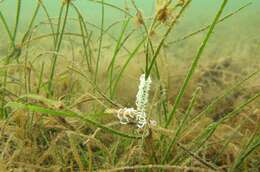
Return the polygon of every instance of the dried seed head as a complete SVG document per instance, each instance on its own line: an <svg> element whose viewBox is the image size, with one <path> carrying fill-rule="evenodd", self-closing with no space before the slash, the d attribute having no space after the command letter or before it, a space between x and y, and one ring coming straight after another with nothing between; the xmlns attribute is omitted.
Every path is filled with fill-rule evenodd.
<svg viewBox="0 0 260 172"><path fill-rule="evenodd" d="M155 19L160 22L163 23L167 22L172 16L173 14L173 9L174 9L171 5L171 1L169 0L157 0L156 3L156 10Z"/></svg>
<svg viewBox="0 0 260 172"><path fill-rule="evenodd" d="M62 3L67 4L68 4L73 0L62 0Z"/></svg>
<svg viewBox="0 0 260 172"><path fill-rule="evenodd" d="M134 18L134 21L135 25L139 27L140 26L144 24L144 21L142 13L140 10L138 10Z"/></svg>
<svg viewBox="0 0 260 172"><path fill-rule="evenodd" d="M65 106L64 106L63 102L60 101L55 104L54 105L55 108L58 109L64 109Z"/></svg>
<svg viewBox="0 0 260 172"><path fill-rule="evenodd" d="M185 4L185 0L179 0L178 5L184 6L183 5Z"/></svg>
<svg viewBox="0 0 260 172"><path fill-rule="evenodd" d="M165 6L161 8L157 11L156 16L156 20L160 22L164 23L170 18L172 13L168 6Z"/></svg>
<svg viewBox="0 0 260 172"><path fill-rule="evenodd" d="M149 37L152 38L156 36L158 34L153 30L152 29L149 33Z"/></svg>

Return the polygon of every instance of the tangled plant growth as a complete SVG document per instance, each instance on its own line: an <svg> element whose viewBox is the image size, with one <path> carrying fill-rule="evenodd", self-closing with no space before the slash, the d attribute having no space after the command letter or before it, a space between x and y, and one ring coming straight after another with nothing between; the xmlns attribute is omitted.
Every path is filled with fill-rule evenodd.
<svg viewBox="0 0 260 172"><path fill-rule="evenodd" d="M172 32L192 5L192 0L158 1L153 16L146 18L133 0L126 1L126 7L117 6L104 0L88 0L92 3L100 6L101 19L97 19L100 25L89 22L75 1L65 0L60 3L59 17L51 16L44 0L38 0L25 32L20 31L23 1L17 0L14 26L7 18L7 14L0 11L1 36L9 41L1 41L0 56L0 94L0 113L1 117L0 124L1 131L0 140L0 168L7 171L153 171L258 171L260 164L260 149L259 124L260 120L259 99L259 65L241 71L240 65L228 59L212 62L204 61L203 65L199 66L202 55L206 49L213 32L218 32L216 25L230 18L251 4L247 4L225 16L222 15L229 0L223 0L210 24L179 39L172 39ZM168 47L204 32L203 40L192 60L181 63L176 60L173 65L164 58ZM106 26L105 19L107 7L113 9L123 14L123 19ZM113 35L110 31L120 24L120 31ZM45 15L44 21L36 20L39 15ZM71 17L71 10L77 15ZM0 5L9 1L0 1ZM187 63L190 67L184 71ZM77 29L69 29L75 25Z"/></svg>

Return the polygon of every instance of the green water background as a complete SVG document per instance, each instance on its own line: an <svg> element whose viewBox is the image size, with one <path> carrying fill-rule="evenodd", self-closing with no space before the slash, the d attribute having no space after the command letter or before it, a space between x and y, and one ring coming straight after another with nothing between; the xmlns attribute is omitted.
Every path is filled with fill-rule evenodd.
<svg viewBox="0 0 260 172"><path fill-rule="evenodd" d="M220 0L193 0L189 8L185 14L184 19L183 25L189 25L186 29L192 28L196 28L202 24L205 24L211 21L222 1ZM253 4L239 14L228 21L230 24L226 29L232 28L235 24L238 29L249 29L253 27L252 23L259 24L260 22L260 0L247 1L249 0L229 0L228 4L225 10L225 14L235 10L236 9L249 2L253 2ZM95 24L99 25L101 20L101 6L99 3L95 3L88 0L75 0L74 2L78 7L84 15L86 20ZM26 29L26 24L30 20L37 3L37 0L22 0L22 4L20 21L21 23L20 30ZM0 5L0 9L3 14L7 17L9 25L10 24L14 23L16 12L16 0L4 0ZM143 14L147 17L151 16L154 12L155 7L155 0L136 0L137 6L142 10ZM123 13L117 10L107 6L105 8L105 21L106 25L121 18L125 15ZM43 2L46 6L49 12L51 17L56 17L58 16L61 3L61 0L43 0ZM106 0L104 1L119 7L124 8L126 3L131 9L131 4L129 0ZM46 20L42 11L39 16L37 21ZM70 16L76 16L75 12L72 10L70 10Z"/></svg>
<svg viewBox="0 0 260 172"><path fill-rule="evenodd" d="M255 0L251 1L245 0L229 0L227 7L225 9L223 16L239 8L250 1L254 3L234 16L228 19L217 26L211 46L214 51L218 51L220 49L225 49L222 47L228 47L229 51L233 52L250 45L250 48L246 51L252 51L256 52L260 45L260 0ZM221 4L222 0L193 0L189 8L181 19L169 40L169 41L196 30L210 23ZM101 22L101 4L92 2L88 0L75 0L74 2L83 14L85 20L99 26ZM22 0L21 14L18 33L22 33L26 31L34 10L35 10L37 2L36 0ZM0 5L0 9L6 18L10 28L14 27L16 11L16 0L4 0ZM105 6L105 27L116 21L124 18L124 14L120 11L107 6ZM145 17L153 16L155 9L155 0L136 0L136 3L143 13ZM42 0L51 16L52 17L58 17L61 4L61 0ZM106 2L122 8L127 4L130 9L133 9L129 0L104 0ZM70 21L67 26L66 31L75 32L79 32L78 27L79 29L78 23ZM194 37L189 49L191 51L195 50L203 35L199 35ZM0 26L0 36L1 44L7 43L2 39L7 39L6 33L3 29L2 23ZM35 24L36 24L42 21L47 21L42 9L41 9ZM110 30L111 34L119 35L118 29L122 28L120 24ZM69 17L78 17L72 7L69 12ZM43 28L40 32L50 32L50 29ZM172 48L177 48L185 45L179 44L177 45L173 45ZM91 29L94 33L99 34L99 31L92 28ZM134 15L136 11L129 11ZM183 54L182 50L179 54Z"/></svg>

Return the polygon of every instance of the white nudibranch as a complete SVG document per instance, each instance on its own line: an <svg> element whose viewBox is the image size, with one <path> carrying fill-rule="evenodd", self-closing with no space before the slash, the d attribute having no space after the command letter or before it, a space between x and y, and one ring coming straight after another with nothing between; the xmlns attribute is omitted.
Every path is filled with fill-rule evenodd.
<svg viewBox="0 0 260 172"><path fill-rule="evenodd" d="M146 109L147 104L148 102L150 86L152 81L151 80L150 75L146 80L145 75L146 74L142 74L140 77L140 81L137 94L136 97L136 101L137 113L136 117L137 123L137 127L142 128L147 124Z"/></svg>
<svg viewBox="0 0 260 172"><path fill-rule="evenodd" d="M117 116L121 124L128 124L132 118L132 120L133 120L136 113L137 113L135 109L133 108L121 108L123 109L119 109L117 112Z"/></svg>
<svg viewBox="0 0 260 172"><path fill-rule="evenodd" d="M151 79L149 76L146 80L145 78L145 74L142 74L140 77L140 81L137 94L136 97L136 101L137 111L141 112L145 112L147 103L148 103L149 93L151 83Z"/></svg>
<svg viewBox="0 0 260 172"><path fill-rule="evenodd" d="M146 80L145 78L145 74L142 74L140 77L140 81L137 94L136 97L136 109L132 108L122 108L118 110L117 111L117 116L121 124L127 124L131 122L133 122L137 123L137 127L139 128L143 128L147 123L146 108L148 102L150 86L152 81L151 82L151 78L149 76ZM151 122L151 125L156 125L155 121Z"/></svg>

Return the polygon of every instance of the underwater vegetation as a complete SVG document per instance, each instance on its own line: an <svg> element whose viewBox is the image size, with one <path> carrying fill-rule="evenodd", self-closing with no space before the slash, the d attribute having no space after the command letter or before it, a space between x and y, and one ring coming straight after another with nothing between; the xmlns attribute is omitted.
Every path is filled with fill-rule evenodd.
<svg viewBox="0 0 260 172"><path fill-rule="evenodd" d="M183 24L196 0L158 0L149 2L153 7L152 13L148 15L139 6L144 1L126 0L110 1L104 0L57 0L57 15L53 15L53 8L48 4L53 0L31 0L32 13L28 15L23 5L30 0L0 0L0 7L0 171L35 171L39 172L94 171L112 172L117 171L226 171L234 172L241 171L260 172L260 76L260 40L259 33L253 31L232 37L231 34L237 34L235 25L233 33L226 34L224 27L232 27L228 20L236 17L258 3L254 1L243 4L238 9L226 10L231 0L221 0L207 23L190 32L187 24ZM90 19L86 13L87 9L81 8L83 1L97 6ZM115 11L117 18L108 20L109 9ZM251 29L260 27L260 22L244 26ZM238 36L251 35L247 40L240 41ZM13 3L10 9L5 8L9 3ZM26 21L22 20L26 14Z"/></svg>

